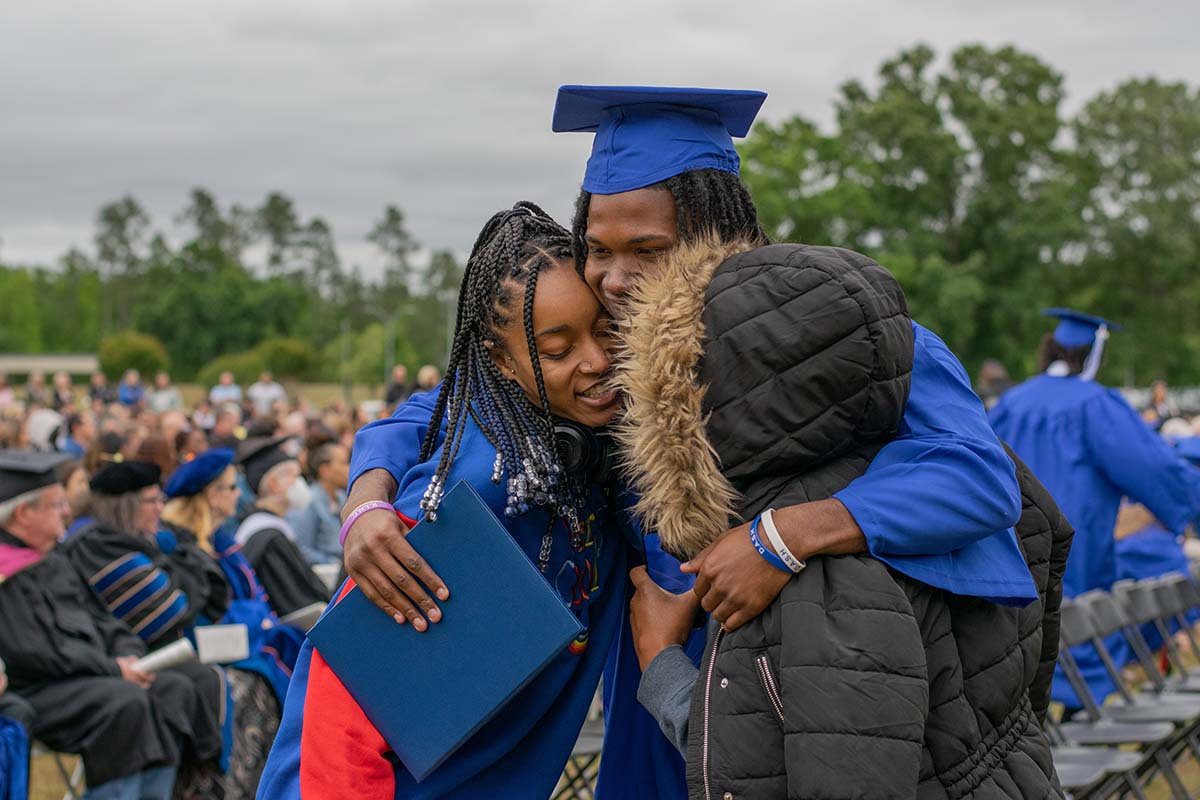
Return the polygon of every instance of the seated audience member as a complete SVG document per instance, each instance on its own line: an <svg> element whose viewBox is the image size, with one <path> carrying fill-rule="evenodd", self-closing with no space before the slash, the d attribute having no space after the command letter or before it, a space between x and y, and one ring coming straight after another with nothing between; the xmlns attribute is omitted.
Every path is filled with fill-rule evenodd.
<svg viewBox="0 0 1200 800"><path fill-rule="evenodd" d="M112 614L131 626L152 648L172 643L198 625L213 623L246 624L251 646L251 657L233 663L225 672L234 707L234 718L226 736L228 772L222 776L207 768L185 770L186 783L198 798L219 791L226 798L251 796L268 753L262 739L270 740L280 717L279 686L285 687L291 669L283 660L293 661L299 648L299 633L285 631L269 637L267 631L275 626L274 619L260 616L250 619L237 602L238 594L228 579L229 571L198 546L195 536L183 530L161 528L162 494L157 483L159 473L155 465L145 462L128 462L108 465L93 478L95 524L75 537L65 549L81 575L91 575L90 585ZM145 598L137 605L123 600L135 585ZM123 576L106 583L114 573ZM269 646L271 657L263 657Z"/></svg>
<svg viewBox="0 0 1200 800"><path fill-rule="evenodd" d="M109 386L106 375L100 371L92 372L90 380L89 397L94 411L98 406L101 411L107 406L117 401L116 395Z"/></svg>
<svg viewBox="0 0 1200 800"><path fill-rule="evenodd" d="M33 370L29 374L26 386L25 396L27 407L49 408L52 404L52 395L50 388L46 386L44 373L40 370Z"/></svg>
<svg viewBox="0 0 1200 800"><path fill-rule="evenodd" d="M428 392L437 387L441 380L441 377L438 369L435 365L426 364L419 369L417 377L417 390L421 392Z"/></svg>
<svg viewBox="0 0 1200 800"><path fill-rule="evenodd" d="M406 366L402 364L393 366L392 378L385 395L385 404L392 409L405 401L412 393L412 388L408 383L408 375Z"/></svg>
<svg viewBox="0 0 1200 800"><path fill-rule="evenodd" d="M163 529L158 536L159 543L172 560L187 552L200 553L217 564L230 591L230 604L223 623L246 623L251 632L251 660L239 666L258 673L271 682L281 703L286 690L291 668L303 639L302 633L291 627L280 625L254 570L230 532L226 532L223 523L234 515L241 490L238 473L233 464L234 452L225 448L207 451L175 472L164 488L169 501L163 513Z"/></svg>
<svg viewBox="0 0 1200 800"><path fill-rule="evenodd" d="M52 380L53 385L51 407L55 410L65 414L73 412L75 408L75 397L70 375L64 371L59 370L55 373Z"/></svg>
<svg viewBox="0 0 1200 800"><path fill-rule="evenodd" d="M311 500L311 491L302 476L298 456L298 442L289 436L246 441L238 454L249 488L257 497L251 512L240 524L235 535L268 595L272 607L281 617L313 603L329 601L328 589L314 573L297 545L295 532L285 518L288 513L304 511Z"/></svg>
<svg viewBox="0 0 1200 800"><path fill-rule="evenodd" d="M178 463L173 443L162 434L153 429L142 441L134 455L133 460L152 463L159 467L161 475L164 479L176 470Z"/></svg>
<svg viewBox="0 0 1200 800"><path fill-rule="evenodd" d="M64 553L104 605L152 648L170 642L192 627L202 615L213 621L221 619L228 604L228 589L215 566L171 573L157 541L163 498L159 487L160 469L150 462L126 461L107 464L91 478L91 522L76 533L63 547ZM137 603L127 602L126 593L138 585Z"/></svg>
<svg viewBox="0 0 1200 800"><path fill-rule="evenodd" d="M98 605L95 596L55 545L62 534L66 495L54 472L65 457L9 450L0 454L0 652L12 687L34 708L31 734L57 751L81 754L88 788L85 798L139 800L170 799L177 766L184 757L207 761L221 754L219 679L215 672L206 688L175 668L154 674L141 671L134 664L147 650L141 639Z"/></svg>
<svg viewBox="0 0 1200 800"><path fill-rule="evenodd" d="M66 436L61 449L76 459L82 459L87 451L97 440L97 430L93 413L85 410L69 415L66 420Z"/></svg>
<svg viewBox="0 0 1200 800"><path fill-rule="evenodd" d="M129 369L125 373L118 389L118 400L121 405L130 408L139 407L143 404L145 396L145 390L141 382L139 370Z"/></svg>
<svg viewBox="0 0 1200 800"><path fill-rule="evenodd" d="M16 395L9 382L7 373L0 371L0 411L4 411L13 407L16 405Z"/></svg>
<svg viewBox="0 0 1200 800"><path fill-rule="evenodd" d="M89 477L82 461L71 460L63 463L57 470L58 477L65 488L69 509L64 518L67 530L64 540L69 538L91 521L90 512L90 498Z"/></svg>
<svg viewBox="0 0 1200 800"><path fill-rule="evenodd" d="M208 436L208 445L213 448L235 448L240 440L237 434L237 430L241 424L241 411L235 403L228 403L220 406L217 410L212 428Z"/></svg>
<svg viewBox="0 0 1200 800"><path fill-rule="evenodd" d="M220 374L218 384L209 391L209 402L215 407L228 403L240 404L243 398L241 387L236 384L232 372L227 371Z"/></svg>
<svg viewBox="0 0 1200 800"><path fill-rule="evenodd" d="M289 511L286 518L293 528L297 542L303 555L313 564L341 563L342 554L339 535L341 526L340 511L345 502L349 467L349 454L345 447L336 443L326 443L308 452L307 466L310 479L311 501L300 511Z"/></svg>
<svg viewBox="0 0 1200 800"><path fill-rule="evenodd" d="M275 413L276 405L282 403L286 408L287 402L287 394L283 387L273 379L271 371L263 371L260 376L258 381L248 387L246 394L253 406L255 417L269 417Z"/></svg>
<svg viewBox="0 0 1200 800"><path fill-rule="evenodd" d="M162 414L168 411L177 411L183 408L182 398L177 388L172 385L169 374L161 370L155 375L154 388L147 394L147 407L153 412Z"/></svg>

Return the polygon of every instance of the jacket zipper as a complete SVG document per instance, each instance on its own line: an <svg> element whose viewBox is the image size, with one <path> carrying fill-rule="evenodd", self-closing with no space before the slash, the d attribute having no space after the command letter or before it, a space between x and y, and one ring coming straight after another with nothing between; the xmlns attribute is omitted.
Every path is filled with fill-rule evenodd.
<svg viewBox="0 0 1200 800"><path fill-rule="evenodd" d="M706 676L702 728L702 770L705 800L711 800L711 792L709 770L709 723L712 680L715 668L715 660L720 641L724 631L723 626L717 630L709 656L709 662Z"/></svg>
<svg viewBox="0 0 1200 800"><path fill-rule="evenodd" d="M782 701L773 675L771 671L767 655L763 654L756 658L756 663L761 683L780 722L784 722L784 713Z"/></svg>

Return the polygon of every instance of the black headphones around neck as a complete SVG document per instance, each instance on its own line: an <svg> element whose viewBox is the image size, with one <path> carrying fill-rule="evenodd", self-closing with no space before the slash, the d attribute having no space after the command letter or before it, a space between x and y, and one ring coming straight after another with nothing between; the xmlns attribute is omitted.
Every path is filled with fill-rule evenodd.
<svg viewBox="0 0 1200 800"><path fill-rule="evenodd" d="M561 463L568 474L599 483L605 482L612 472L614 447L609 434L603 430L595 430L566 419L555 419L554 428L554 436Z"/></svg>

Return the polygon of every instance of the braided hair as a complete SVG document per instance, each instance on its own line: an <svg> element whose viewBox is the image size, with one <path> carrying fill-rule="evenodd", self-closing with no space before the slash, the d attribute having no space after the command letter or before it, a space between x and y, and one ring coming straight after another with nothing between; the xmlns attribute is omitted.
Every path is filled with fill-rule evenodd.
<svg viewBox="0 0 1200 800"><path fill-rule="evenodd" d="M739 177L726 171L708 168L682 173L646 188L669 191L674 198L681 242L689 242L714 231L723 244L744 240L763 245L769 242L748 190ZM571 235L571 242L577 268L582 274L588 251L585 238L592 193L583 190L577 199Z"/></svg>
<svg viewBox="0 0 1200 800"><path fill-rule="evenodd" d="M421 449L421 461L431 458L436 449L441 420L447 418L446 435L436 470L420 506L427 520L434 521L445 487L446 478L457 455L469 415L496 450L492 479L497 485L508 474L506 516L525 515L532 507L542 507L550 514L550 531L559 514L576 519L581 504L581 487L566 477L554 442L554 424L537 352L533 322L533 304L539 272L571 258L570 234L534 203L518 202L512 209L493 215L479 234L466 265L458 302L455 333L444 381ZM540 407L533 404L516 382L503 377L489 350L498 335L519 317L528 346ZM543 555L548 559L548 548L544 540Z"/></svg>

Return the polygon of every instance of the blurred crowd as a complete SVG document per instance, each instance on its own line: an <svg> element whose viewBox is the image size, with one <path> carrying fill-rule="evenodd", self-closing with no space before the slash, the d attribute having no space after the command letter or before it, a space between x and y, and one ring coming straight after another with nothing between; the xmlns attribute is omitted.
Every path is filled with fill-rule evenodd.
<svg viewBox="0 0 1200 800"><path fill-rule="evenodd" d="M36 371L18 388L0 374L0 773L24 741L39 740L54 750L82 755L89 800L133 798L251 798L281 715L282 700L304 634L341 576L340 513L344 500L355 431L441 379L434 367L424 367L411 385L405 367L396 366L384 398L350 407L339 399L319 408L290 392L267 372L245 387L228 372L189 408L168 374L159 372L148 386L136 370L127 371L115 387L98 371L81 391L64 372L48 381ZM153 669L140 659L188 642L201 658ZM233 637L234 656L205 660L199 630Z"/></svg>

